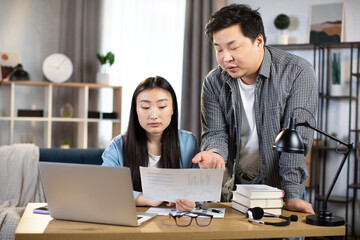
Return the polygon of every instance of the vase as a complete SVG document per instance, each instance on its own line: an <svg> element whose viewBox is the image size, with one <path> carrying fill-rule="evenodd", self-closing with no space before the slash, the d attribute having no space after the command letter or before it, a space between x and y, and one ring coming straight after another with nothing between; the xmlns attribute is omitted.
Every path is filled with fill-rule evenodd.
<svg viewBox="0 0 360 240"><path fill-rule="evenodd" d="M340 84L331 84L330 89L330 95L333 96L340 96L344 95L343 92L344 92L343 90L343 86Z"/></svg>
<svg viewBox="0 0 360 240"><path fill-rule="evenodd" d="M70 147L70 145L68 144L61 144L60 147L62 149L69 149Z"/></svg>
<svg viewBox="0 0 360 240"><path fill-rule="evenodd" d="M286 34L279 34L277 38L277 40L278 44L287 45L288 43L288 35Z"/></svg>
<svg viewBox="0 0 360 240"><path fill-rule="evenodd" d="M98 84L109 85L109 82L110 78L108 72L108 67L106 65L102 65L99 70L99 72L98 72L96 77L96 81Z"/></svg>
<svg viewBox="0 0 360 240"><path fill-rule="evenodd" d="M73 117L74 112L74 108L73 107L70 103L66 103L65 105L61 107L60 112L60 116L62 117L69 118Z"/></svg>
<svg viewBox="0 0 360 240"><path fill-rule="evenodd" d="M109 75L108 73L98 72L97 74L96 81L98 84L109 85Z"/></svg>

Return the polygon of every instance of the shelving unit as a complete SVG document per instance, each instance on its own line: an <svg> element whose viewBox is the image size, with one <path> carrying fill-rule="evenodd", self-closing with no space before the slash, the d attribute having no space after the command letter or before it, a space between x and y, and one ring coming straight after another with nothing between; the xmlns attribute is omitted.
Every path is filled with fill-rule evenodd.
<svg viewBox="0 0 360 240"><path fill-rule="evenodd" d="M354 144L354 149L349 156L347 166L346 183L347 181L346 196L344 197L333 196L329 201L345 204L345 220L349 222L349 208L351 203L352 215L352 226L355 227L356 217L355 210L356 212L356 207L357 195L356 188L353 188L352 195L350 191L352 187L359 183L358 174L358 156L357 152L359 140L360 140L358 135L359 131L359 79L355 77L359 75L359 69L360 59L359 55L360 47L360 42L355 42L351 43L328 44L324 46L327 53L327 76L326 80L327 90L325 95L327 108L324 117L326 122L325 127L325 131L328 131L328 125L329 119L327 115L329 106L331 106L331 101L338 101L347 102L349 108L348 119L348 133L347 142ZM340 49L343 51L348 52L350 56L349 61L350 59L349 69L345 69L348 71L350 81L349 84L349 93L342 96L332 96L329 90L330 82L330 72L331 68L330 57L331 51ZM324 172L326 169L326 161L324 161ZM357 56L353 53L357 51ZM352 174L354 178L350 178ZM354 72L354 66L356 70Z"/></svg>
<svg viewBox="0 0 360 240"><path fill-rule="evenodd" d="M329 121L331 121L329 114L330 108L335 104L343 103L348 105L349 113L344 118L343 126L347 126L347 142L354 144L354 149L348 157L346 170L346 196L335 196L333 192L328 202L344 204L345 210L345 220L349 222L349 208L352 207L352 226L356 227L356 211L358 189L360 189L358 152L360 147L359 104L359 81L360 76L359 72L360 62L360 42L350 42L346 43L318 44L306 44L278 45L273 46L289 51L300 51L313 49L313 63L318 79L319 101L317 121L317 127L329 133ZM310 194L310 202L314 201L313 205L316 212L320 207L319 201L323 200L328 190L326 186L326 178L330 158L339 158L339 164L343 154L338 154L334 155L336 148L328 145L332 140L327 141L324 136L317 134L316 139L323 144L314 144L311 153L311 169L311 173L315 170L315 178L313 174L310 175L316 179L310 179L310 185L308 189ZM333 51L341 51L350 55L350 59L349 68L345 70L350 74L349 92L339 96L332 96L330 92L331 68L330 56ZM321 176L320 180L318 180L318 170ZM321 168L317 170L318 165L318 161ZM315 196L311 196L315 190Z"/></svg>
<svg viewBox="0 0 360 240"><path fill-rule="evenodd" d="M60 83L25 81L15 81L13 82L4 82L0 88L0 145L7 144L19 143L25 140L25 142L31 141L31 138L35 138L35 143L40 147L49 148L58 146L61 139L58 138L57 128L61 127L70 130L65 134L77 140L70 145L73 147L79 148L98 147L96 143L89 144L89 139L92 139L93 132L88 128L93 125L97 126L103 123L111 124L112 134L109 140L120 133L121 125L121 87L95 84L77 83ZM110 112L116 113L117 117L112 119L98 118L88 118L89 111L95 111L101 113L106 112L91 101L98 98L96 97L103 92L112 95L112 102L107 104L107 109L111 108ZM63 92L70 93L73 97L70 103L73 107L74 111L72 117L65 117L61 116L60 107L67 105L67 99L57 99L55 96L57 92ZM21 109L43 110L43 116L39 117L26 117L18 116L18 111ZM28 136L30 128L32 133ZM71 131L75 128L75 132Z"/></svg>

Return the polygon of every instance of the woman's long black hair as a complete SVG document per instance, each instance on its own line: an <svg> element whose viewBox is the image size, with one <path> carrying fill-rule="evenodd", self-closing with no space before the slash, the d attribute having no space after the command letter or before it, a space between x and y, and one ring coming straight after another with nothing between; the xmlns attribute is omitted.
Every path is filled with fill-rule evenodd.
<svg viewBox="0 0 360 240"><path fill-rule="evenodd" d="M136 101L138 96L142 91L156 88L160 88L165 90L171 94L173 105L173 112L169 126L164 131L162 135L162 152L158 167L163 168L180 168L180 148L178 132L178 109L176 96L172 87L168 81L161 77L158 76L152 77L146 79L139 84L135 90L132 99L128 127L124 141L124 166L130 167L132 176L134 190L138 191L142 191L139 166L148 166L149 158L147 143L146 132L141 126L138 119L136 108Z"/></svg>

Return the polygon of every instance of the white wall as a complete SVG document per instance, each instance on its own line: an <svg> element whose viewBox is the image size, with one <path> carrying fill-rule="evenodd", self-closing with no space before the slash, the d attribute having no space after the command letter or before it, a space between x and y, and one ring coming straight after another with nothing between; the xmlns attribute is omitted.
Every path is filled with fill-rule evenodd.
<svg viewBox="0 0 360 240"><path fill-rule="evenodd" d="M342 1L336 0L274 0L271 1L267 0L228 0L228 4L237 3L247 4L254 8L259 8L264 24L268 44L276 44L279 30L275 28L273 22L276 16L281 13L287 14L290 18L291 22L289 29L285 30L289 37L289 43L309 43L309 37L311 6L315 4L319 4L343 2L345 3L345 30L344 41L349 42L360 41L360 13L359 15L360 7L360 0L346 0Z"/></svg>
<svg viewBox="0 0 360 240"><path fill-rule="evenodd" d="M50 54L59 51L60 10L61 1L55 0L0 0L0 51L10 51L19 52L21 56L21 62L25 70L29 73L31 81L43 81L42 68L42 61ZM29 92L29 88L21 88L20 92L15 96L17 102L26 103L21 107L26 108L44 109L44 98L42 97L44 93L41 88L30 88L38 93ZM15 135L20 136L23 134L38 136L43 136L44 123L40 122L33 122L26 124L19 124L15 123ZM0 132L7 133L8 129L5 124L0 124ZM44 145L44 140L40 137L36 137L36 143L39 145ZM8 142L8 135L5 141Z"/></svg>
<svg viewBox="0 0 360 240"><path fill-rule="evenodd" d="M61 1L55 0L30 0L0 0L0 50L5 51L15 51L20 52L22 63L24 68L29 74L32 81L43 81L42 71L41 70L43 61L50 53L58 52L59 47L60 9Z"/></svg>

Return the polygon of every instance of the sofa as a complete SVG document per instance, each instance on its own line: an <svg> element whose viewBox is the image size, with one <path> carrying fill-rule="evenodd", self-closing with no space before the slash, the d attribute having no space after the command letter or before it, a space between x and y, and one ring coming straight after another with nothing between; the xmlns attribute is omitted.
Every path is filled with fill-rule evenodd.
<svg viewBox="0 0 360 240"><path fill-rule="evenodd" d="M32 144L14 144L12 145L0 146L0 240L11 240L15 239L15 230L28 202L46 202L38 169L38 162L53 162L68 163L83 164L102 165L102 160L101 156L104 150L103 148L98 148L78 149L72 148L68 149L54 148L40 148Z"/></svg>
<svg viewBox="0 0 360 240"><path fill-rule="evenodd" d="M83 149L71 148L67 149L55 148L39 148L39 161L50 162L72 163L81 164L102 165L102 160L101 156L105 149L101 148L93 148Z"/></svg>

